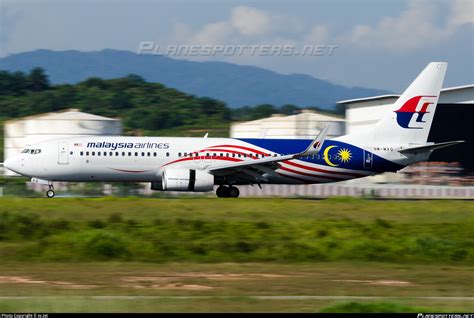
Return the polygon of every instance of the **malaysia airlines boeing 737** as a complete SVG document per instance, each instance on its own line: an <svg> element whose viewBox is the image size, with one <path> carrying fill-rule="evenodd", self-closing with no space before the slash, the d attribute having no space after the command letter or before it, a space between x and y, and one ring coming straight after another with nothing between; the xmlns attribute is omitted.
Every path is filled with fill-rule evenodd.
<svg viewBox="0 0 474 318"><path fill-rule="evenodd" d="M364 177L385 172L395 172L408 165L427 160L433 150L463 142L457 141L430 144L427 140L448 63L434 62L428 65L392 106L387 106L386 115L371 129L358 133L349 134L332 139L326 139L328 127L323 128L315 140L206 138L89 136L52 140L28 147L18 155L7 160L3 165L8 169L24 176L32 178L32 182L48 185L47 197L54 197L53 181L86 182L91 181L114 182L150 182L152 190L167 191L186 191L203 192L212 191L217 184L217 197L239 197L237 185L286 184L308 184L332 182Z"/></svg>

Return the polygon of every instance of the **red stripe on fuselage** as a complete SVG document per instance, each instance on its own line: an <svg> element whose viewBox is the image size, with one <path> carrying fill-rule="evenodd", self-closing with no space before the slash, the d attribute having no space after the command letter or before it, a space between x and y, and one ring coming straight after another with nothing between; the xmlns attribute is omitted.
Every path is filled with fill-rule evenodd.
<svg viewBox="0 0 474 318"><path fill-rule="evenodd" d="M310 173L307 173L296 170L286 167L281 166L279 169L282 170L294 173L301 175L310 177L326 179L331 180L342 180L337 178L328 176L323 176Z"/></svg>
<svg viewBox="0 0 474 318"><path fill-rule="evenodd" d="M256 153L261 154L266 156L267 154L267 153L254 149L242 146L232 145L215 145L217 146L212 146L207 148L207 149L223 147L232 147L249 151Z"/></svg>
<svg viewBox="0 0 474 318"><path fill-rule="evenodd" d="M327 170L313 167L311 167L304 165L291 161L285 161L282 163L284 163L300 168L318 172L324 173L341 175L348 176L359 177L363 177L367 175L361 174L348 172L336 171Z"/></svg>
<svg viewBox="0 0 474 318"><path fill-rule="evenodd" d="M200 156L198 157L189 157L178 159L174 161L168 163L162 166L163 167L174 163L186 161L195 160L220 160L238 162L243 161L240 159L230 157L210 156Z"/></svg>
<svg viewBox="0 0 474 318"><path fill-rule="evenodd" d="M198 151L200 152L225 152L237 154L246 155L248 154L243 152L238 151L223 149L218 148L214 149L208 149Z"/></svg>
<svg viewBox="0 0 474 318"><path fill-rule="evenodd" d="M135 170L128 170L120 169L112 168L108 168L110 169L122 172L133 173L142 173L150 171L150 170L139 171Z"/></svg>

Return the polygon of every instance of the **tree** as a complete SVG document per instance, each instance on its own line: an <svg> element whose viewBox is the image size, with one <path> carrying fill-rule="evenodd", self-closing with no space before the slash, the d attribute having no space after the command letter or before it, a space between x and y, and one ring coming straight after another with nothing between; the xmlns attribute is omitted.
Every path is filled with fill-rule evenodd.
<svg viewBox="0 0 474 318"><path fill-rule="evenodd" d="M37 67L33 69L32 69L28 77L30 84L30 86L31 90L36 91L42 91L48 89L50 86L49 80L43 68Z"/></svg>

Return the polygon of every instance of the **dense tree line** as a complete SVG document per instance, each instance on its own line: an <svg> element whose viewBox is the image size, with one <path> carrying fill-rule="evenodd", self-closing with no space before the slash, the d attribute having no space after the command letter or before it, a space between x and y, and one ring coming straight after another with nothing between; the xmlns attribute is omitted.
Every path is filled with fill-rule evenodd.
<svg viewBox="0 0 474 318"><path fill-rule="evenodd" d="M133 74L123 78L105 80L100 78L91 78L74 85L51 85L43 69L35 68L29 73L0 71L0 118L6 119L60 110L70 108L77 108L83 111L110 117L119 117L123 119L126 131L144 130L148 133L166 130L212 129L216 127L227 128L231 121L252 120L267 117L275 113L292 114L300 109L294 105L286 105L279 108L268 104L259 105L252 107L244 107L232 110L223 102L212 98L192 96L158 83L149 83L139 76Z"/></svg>

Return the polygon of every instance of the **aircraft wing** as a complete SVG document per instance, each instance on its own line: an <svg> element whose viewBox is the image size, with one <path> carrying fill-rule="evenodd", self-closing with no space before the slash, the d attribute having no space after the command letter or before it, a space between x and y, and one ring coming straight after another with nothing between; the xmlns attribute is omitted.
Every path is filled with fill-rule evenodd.
<svg viewBox="0 0 474 318"><path fill-rule="evenodd" d="M268 157L252 160L208 166L207 170L214 175L227 175L237 173L243 173L251 177L257 181L261 180L265 181L265 179L262 175L266 173L271 174L280 167L279 162L316 154L318 153L326 137L329 125L324 127L318 135L303 152L292 154Z"/></svg>

